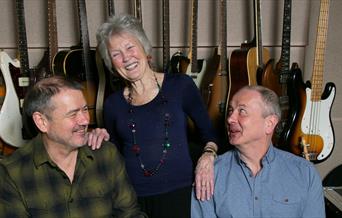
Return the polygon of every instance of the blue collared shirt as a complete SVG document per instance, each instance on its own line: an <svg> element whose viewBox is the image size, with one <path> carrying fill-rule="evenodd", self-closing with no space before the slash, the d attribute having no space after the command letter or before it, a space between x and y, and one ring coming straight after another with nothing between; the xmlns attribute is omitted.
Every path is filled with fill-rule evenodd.
<svg viewBox="0 0 342 218"><path fill-rule="evenodd" d="M236 149L228 152L218 157L215 163L215 189L213 197L208 201L200 201L196 199L194 190L192 194L191 218L210 218L219 217L223 218L236 217L270 217L274 218L279 217L325 217L325 210L322 183L319 175L312 163L302 158L276 148L271 145L268 151L262 161L262 170L254 177L251 171L241 159L239 153Z"/></svg>

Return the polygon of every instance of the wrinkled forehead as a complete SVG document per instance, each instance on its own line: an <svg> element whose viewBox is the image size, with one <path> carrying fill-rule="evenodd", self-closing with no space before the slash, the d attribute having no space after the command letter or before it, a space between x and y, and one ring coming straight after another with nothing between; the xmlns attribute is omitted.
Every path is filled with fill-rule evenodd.
<svg viewBox="0 0 342 218"><path fill-rule="evenodd" d="M247 105L259 103L262 103L261 94L256 91L247 89L243 89L239 91L233 96L233 97L230 103L230 105L235 106L242 104Z"/></svg>

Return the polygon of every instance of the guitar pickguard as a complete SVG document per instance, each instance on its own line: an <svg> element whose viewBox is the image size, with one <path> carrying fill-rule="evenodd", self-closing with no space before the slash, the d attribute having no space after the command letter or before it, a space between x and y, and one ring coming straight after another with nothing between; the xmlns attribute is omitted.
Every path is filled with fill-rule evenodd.
<svg viewBox="0 0 342 218"><path fill-rule="evenodd" d="M305 111L302 119L301 126L302 131L305 135L302 137L306 138L310 138L311 135L315 137L319 136L322 138L323 144L322 150L317 154L317 160L322 160L328 157L332 151L334 144L334 135L332 125L330 119L330 113L332 105L335 95L335 86L331 91L329 96L323 100L313 102L310 97L311 95L311 89L306 87L306 99L307 99L305 107ZM309 150L314 150L315 144L309 144ZM318 139L313 141L318 142Z"/></svg>
<svg viewBox="0 0 342 218"><path fill-rule="evenodd" d="M201 82L202 84L203 77L205 73L206 67L207 64L205 60L198 60L198 62L202 61L202 65L199 64L199 68L200 72L191 72L191 65L188 65L188 67L186 71L186 74L190 76L193 80L198 88L202 87L201 86Z"/></svg>
<svg viewBox="0 0 342 218"><path fill-rule="evenodd" d="M13 146L18 147L23 146L27 141L23 139L22 132L22 117L20 111L19 100L17 95L15 91L14 85L10 74L9 65L11 64L16 67L20 69L20 64L17 59L13 60L4 52L0 52L0 67L5 81L6 87L6 94L0 112L0 137L7 143Z"/></svg>

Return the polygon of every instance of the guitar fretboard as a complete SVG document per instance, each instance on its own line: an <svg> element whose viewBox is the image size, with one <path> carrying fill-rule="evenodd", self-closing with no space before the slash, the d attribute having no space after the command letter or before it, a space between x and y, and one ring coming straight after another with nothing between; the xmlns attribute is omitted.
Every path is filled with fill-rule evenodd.
<svg viewBox="0 0 342 218"><path fill-rule="evenodd" d="M227 5L226 0L221 0L221 53L220 60L221 74L223 75L227 75Z"/></svg>
<svg viewBox="0 0 342 218"><path fill-rule="evenodd" d="M95 80L94 76L91 71L90 60L90 47L88 29L87 19L86 8L85 0L79 0L77 1L78 5L79 22L80 28L80 39L82 47L82 63L84 67L85 75L81 75L82 80L96 81Z"/></svg>
<svg viewBox="0 0 342 218"><path fill-rule="evenodd" d="M329 10L329 6L330 0L321 0L319 17L317 30L316 43L314 61L312 79L312 87L311 100L314 101L320 101L321 97L323 82L324 61L326 41L327 39L328 26Z"/></svg>
<svg viewBox="0 0 342 218"><path fill-rule="evenodd" d="M191 36L191 42L190 55L189 59L191 60L191 72L194 73L198 73L197 54L197 28L198 10L198 0L192 0L192 13Z"/></svg>
<svg viewBox="0 0 342 218"><path fill-rule="evenodd" d="M169 37L170 32L170 28L169 11L169 0L163 0L163 68L165 72L168 63L170 59L170 35Z"/></svg>
<svg viewBox="0 0 342 218"><path fill-rule="evenodd" d="M57 53L58 52L58 48L57 29L56 10L56 0L48 0L48 34L49 54L49 69L51 69L51 65L54 57Z"/></svg>
<svg viewBox="0 0 342 218"><path fill-rule="evenodd" d="M29 61L28 54L27 41L26 30L25 21L24 4L23 0L16 0L16 10L17 16L18 36L18 46L20 65L20 71L21 75L25 75L28 76L30 75L29 68Z"/></svg>
<svg viewBox="0 0 342 218"><path fill-rule="evenodd" d="M280 84L286 84L289 76L290 53L291 39L291 16L292 0L284 0L284 8L283 23L283 27L282 34L283 32L282 45L280 61L281 63L280 76Z"/></svg>

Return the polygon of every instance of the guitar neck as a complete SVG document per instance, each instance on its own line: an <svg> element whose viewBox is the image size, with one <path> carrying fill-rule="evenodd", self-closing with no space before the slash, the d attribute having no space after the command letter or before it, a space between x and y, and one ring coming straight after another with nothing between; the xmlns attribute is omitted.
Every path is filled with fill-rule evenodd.
<svg viewBox="0 0 342 218"><path fill-rule="evenodd" d="M262 39L262 35L261 14L261 4L260 0L254 0L254 6L255 14L254 12L255 18L255 32L256 40L257 54L256 52L257 63L258 67L263 67L263 52Z"/></svg>
<svg viewBox="0 0 342 218"><path fill-rule="evenodd" d="M280 83L282 84L286 84L288 80L290 67L289 68L290 62L290 55L291 35L291 16L292 0L284 0L283 24L282 37L282 43L281 56L279 61L280 63Z"/></svg>
<svg viewBox="0 0 342 218"><path fill-rule="evenodd" d="M112 17L111 16L115 15L115 13L114 0L107 0L108 17Z"/></svg>
<svg viewBox="0 0 342 218"><path fill-rule="evenodd" d="M138 19L140 20L142 26L142 15L141 4L141 0L134 0L134 16Z"/></svg>
<svg viewBox="0 0 342 218"><path fill-rule="evenodd" d="M90 47L89 40L88 27L87 20L86 7L85 0L77 0L78 6L79 21L80 29L80 38L82 49L82 63L84 67L85 75L84 75L80 77L84 80L88 80L93 81L94 77L92 73L91 74L90 57Z"/></svg>
<svg viewBox="0 0 342 218"><path fill-rule="evenodd" d="M18 36L18 46L20 65L20 74L23 75L28 76L30 75L29 62L28 52L27 41L26 30L25 21L24 4L23 0L16 0L16 10L17 16Z"/></svg>
<svg viewBox="0 0 342 218"><path fill-rule="evenodd" d="M226 0L221 0L221 48L220 63L221 75L227 75L227 5Z"/></svg>
<svg viewBox="0 0 342 218"><path fill-rule="evenodd" d="M52 64L54 56L57 54L58 50L58 46L57 29L56 9L56 0L48 0L47 4L48 6L48 44L49 48L48 52L49 60L49 69L51 69Z"/></svg>
<svg viewBox="0 0 342 218"><path fill-rule="evenodd" d="M163 69L166 70L167 65L170 59L170 35L169 37L170 32L170 28L169 11L169 0L163 0Z"/></svg>
<svg viewBox="0 0 342 218"><path fill-rule="evenodd" d="M192 0L191 27L191 38L190 36L191 42L190 49L189 58L191 62L191 72L195 73L198 72L197 55L197 32L198 6L198 0Z"/></svg>
<svg viewBox="0 0 342 218"><path fill-rule="evenodd" d="M314 101L320 101L321 97L323 82L324 59L325 53L325 48L327 37L328 28L329 8L330 0L321 0L319 17L317 30L316 43L314 61L312 79L312 87L311 100Z"/></svg>

